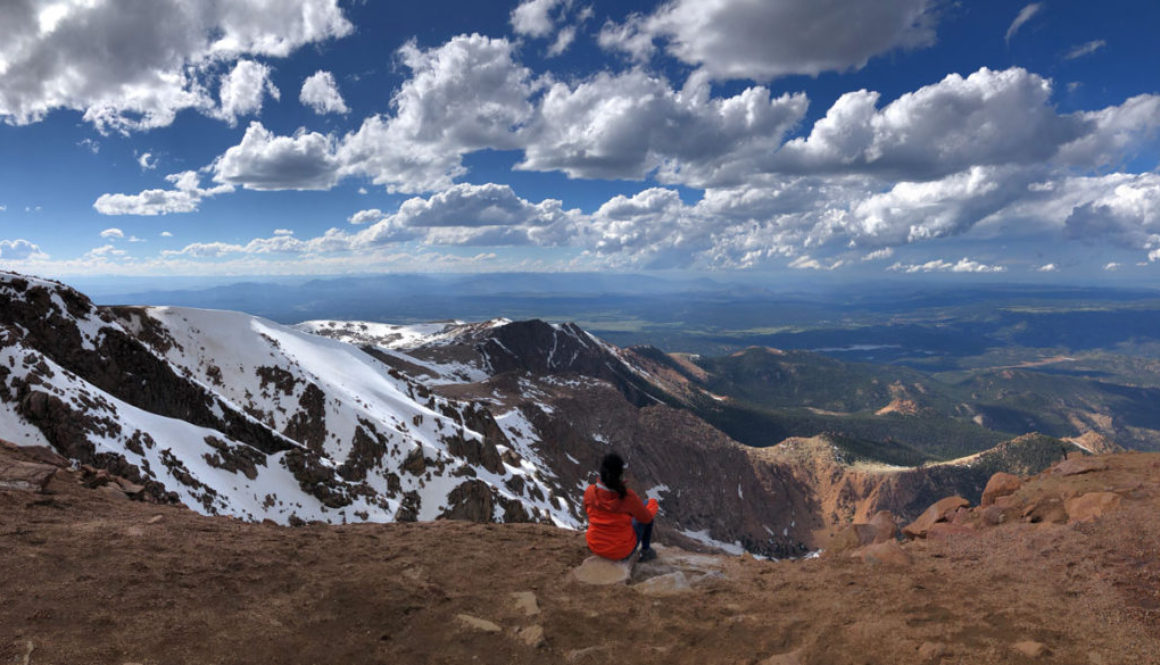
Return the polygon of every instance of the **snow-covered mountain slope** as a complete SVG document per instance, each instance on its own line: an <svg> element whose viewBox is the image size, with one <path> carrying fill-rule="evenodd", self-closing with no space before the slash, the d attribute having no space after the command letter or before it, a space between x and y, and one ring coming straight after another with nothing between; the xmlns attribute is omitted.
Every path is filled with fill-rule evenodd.
<svg viewBox="0 0 1160 665"><path fill-rule="evenodd" d="M454 343L473 333L488 330L512 323L510 319L501 318L482 322L473 323L458 321L411 324L394 324L374 322L323 320L307 321L294 326L299 330L329 337L357 345L371 345L387 349L407 351L426 346L436 346Z"/></svg>
<svg viewBox="0 0 1160 665"><path fill-rule="evenodd" d="M605 342L572 323L551 323L535 320L513 322L506 318L477 323L459 322L402 326L365 322L315 321L299 324L298 329L355 344L401 372L422 378L428 384L480 383L492 377L513 372L539 377L552 376L586 377L612 384L637 406L682 401L650 372L648 359Z"/></svg>
<svg viewBox="0 0 1160 665"><path fill-rule="evenodd" d="M0 274L0 436L20 443L49 445L74 460L100 467L144 485L155 500L181 501L200 511L293 523L303 519L336 522L459 518L483 521L542 521L575 528L583 525L582 493L602 455L612 448L631 458L637 485L663 498L665 526L676 539L682 531L776 555L801 551L804 533L783 528L805 509L797 492L770 491L736 444L691 414L665 405L670 399L631 352L608 345L572 324L498 321L410 326L316 322L294 329L240 313L174 308L97 308L82 295L58 283ZM705 483L707 476L731 478L729 484Z"/></svg>
<svg viewBox="0 0 1160 665"><path fill-rule="evenodd" d="M874 489L893 486L871 472L852 477L845 469L782 456L754 454L702 419L695 405L706 398L692 368L654 348L615 348L572 324L502 320L405 326L352 322L312 322L291 328L241 313L177 308L95 307L86 297L61 284L0 272L0 438L27 445L48 445L78 463L90 464L142 485L152 501L180 501L202 512L284 523L457 519L480 521L539 521L577 529L583 525L582 495L603 455L615 449L629 461L631 487L662 502L658 539L691 547L706 543L771 556L799 555L815 545L817 532L841 523L873 494L879 507L905 512L923 496L958 481L981 482L955 467L918 471L900 492Z"/></svg>
<svg viewBox="0 0 1160 665"><path fill-rule="evenodd" d="M403 365L413 374L417 371L427 384L470 383L482 381L488 377L490 368L473 353L448 353L448 349L460 349L463 341L482 332L512 323L506 318L477 323L453 322L401 325L356 321L308 321L295 326L298 330L331 338L368 349L374 349L381 360L393 366Z"/></svg>
<svg viewBox="0 0 1160 665"><path fill-rule="evenodd" d="M183 501L201 510L255 519L348 521L432 519L443 516L512 521L538 520L576 527L580 516L576 505L562 500L550 474L519 454L528 446L507 436L515 431L496 422L486 410L438 396L352 346L238 313L164 308L96 308L83 295L56 283L3 273L0 277L0 432L19 443L51 445L73 459L98 465L147 485L154 497Z"/></svg>

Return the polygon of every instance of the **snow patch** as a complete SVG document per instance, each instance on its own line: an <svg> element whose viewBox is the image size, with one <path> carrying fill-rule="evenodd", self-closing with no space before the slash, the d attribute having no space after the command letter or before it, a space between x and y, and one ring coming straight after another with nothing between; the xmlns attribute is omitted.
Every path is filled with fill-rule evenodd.
<svg viewBox="0 0 1160 665"><path fill-rule="evenodd" d="M743 555L746 551L739 540L732 543L728 543L714 539L709 534L709 529L698 530L700 531L682 530L678 531L682 534L705 545L719 549L733 555Z"/></svg>

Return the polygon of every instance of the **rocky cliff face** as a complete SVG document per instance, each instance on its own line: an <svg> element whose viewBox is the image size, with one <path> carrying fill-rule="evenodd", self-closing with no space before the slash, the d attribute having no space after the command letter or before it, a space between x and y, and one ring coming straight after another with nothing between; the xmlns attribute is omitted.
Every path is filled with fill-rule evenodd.
<svg viewBox="0 0 1160 665"><path fill-rule="evenodd" d="M766 483L775 486L784 485L787 478L807 489L805 501L813 542L822 543L848 523L868 523L878 511L887 510L903 521L913 521L930 505L942 497L953 495L964 497L973 505L978 505L988 481L997 472L1008 472L1024 476L1034 475L1072 455L1087 455L1090 451L1069 441L1034 434L1022 436L971 457L918 467L897 467L865 461L847 462L840 437L825 435L806 439L792 438L775 447L748 450L756 467L768 474L776 472L780 475Z"/></svg>

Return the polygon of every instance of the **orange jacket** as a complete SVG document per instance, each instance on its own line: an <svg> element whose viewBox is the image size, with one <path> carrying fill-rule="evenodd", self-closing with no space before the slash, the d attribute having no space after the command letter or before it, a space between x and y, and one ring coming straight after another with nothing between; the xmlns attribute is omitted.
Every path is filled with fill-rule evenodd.
<svg viewBox="0 0 1160 665"><path fill-rule="evenodd" d="M660 509L656 499L649 499L646 506L631 488L622 500L616 492L597 485L589 485L585 492L584 503L589 523L586 534L587 544L593 553L609 559L618 560L628 557L636 546L637 538L632 526L632 518L642 523L650 523Z"/></svg>

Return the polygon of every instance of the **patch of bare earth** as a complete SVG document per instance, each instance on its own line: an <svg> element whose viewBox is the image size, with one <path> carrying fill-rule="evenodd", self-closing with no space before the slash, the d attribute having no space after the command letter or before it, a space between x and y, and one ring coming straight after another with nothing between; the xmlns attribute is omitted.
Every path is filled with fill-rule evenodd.
<svg viewBox="0 0 1160 665"><path fill-rule="evenodd" d="M79 475L63 469L49 481L47 494L0 490L0 663L221 664L244 663L728 663L875 664L1044 662L1081 665L1159 662L1160 455L1129 454L1106 457L1108 468L1075 475L1044 475L1025 483L1016 496L1028 502L1095 491L1121 495L1117 510L1080 524L1029 523L1017 518L990 528L976 524L903 545L911 564L872 564L844 556L777 562L731 557L719 559L724 576L706 576L690 587L651 594L644 585L587 586L570 575L587 555L582 534L536 525L486 525L457 522L288 528L197 515L181 507L144 504L81 486Z"/></svg>

